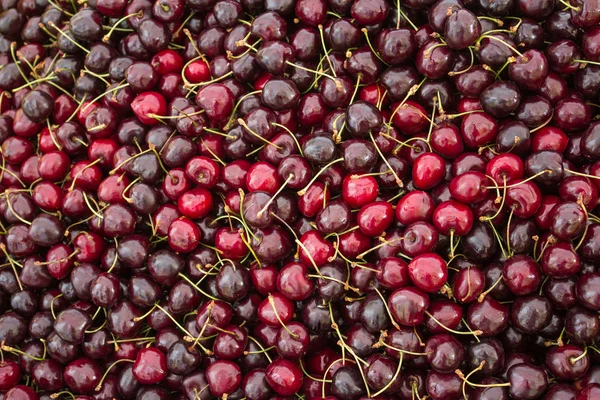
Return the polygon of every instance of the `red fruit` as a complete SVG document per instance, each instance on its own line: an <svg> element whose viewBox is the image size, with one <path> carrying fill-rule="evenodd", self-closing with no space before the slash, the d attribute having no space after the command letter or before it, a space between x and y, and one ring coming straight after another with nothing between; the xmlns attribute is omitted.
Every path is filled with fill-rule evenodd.
<svg viewBox="0 0 600 400"><path fill-rule="evenodd" d="M146 125L155 125L161 123L155 116L165 116L167 113L167 103L165 98L160 94L156 92L143 92L136 96L131 105L132 110L139 120Z"/></svg>
<svg viewBox="0 0 600 400"><path fill-rule="evenodd" d="M208 81L210 78L210 69L207 63L203 60L196 60L187 65L184 71L184 75L187 80L191 83L198 83Z"/></svg>
<svg viewBox="0 0 600 400"><path fill-rule="evenodd" d="M374 201L377 197L378 193L378 185L376 179L371 176L347 175L344 179L342 187L342 197L347 204L353 208L359 208Z"/></svg>
<svg viewBox="0 0 600 400"><path fill-rule="evenodd" d="M408 264L408 272L413 283L419 288L427 292L433 293L441 289L447 281L448 275L446 262L438 255L433 253L426 253L416 257Z"/></svg>
<svg viewBox="0 0 600 400"><path fill-rule="evenodd" d="M139 351L133 366L132 372L135 379L142 384L157 384L163 380L167 375L167 367L166 356L161 351L153 347L145 348Z"/></svg>

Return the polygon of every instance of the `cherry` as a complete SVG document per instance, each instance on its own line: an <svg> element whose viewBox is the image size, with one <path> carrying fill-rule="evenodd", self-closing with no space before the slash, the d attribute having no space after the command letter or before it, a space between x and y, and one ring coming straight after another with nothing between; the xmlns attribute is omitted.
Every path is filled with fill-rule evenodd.
<svg viewBox="0 0 600 400"><path fill-rule="evenodd" d="M132 373L135 379L142 384L156 384L162 381L167 376L167 363L165 355L159 350L156 348L151 347L140 350L137 354L135 361L133 365Z"/></svg>
<svg viewBox="0 0 600 400"><path fill-rule="evenodd" d="M524 295L529 294L538 289L541 281L541 276L540 269L536 262L528 256L522 255L516 255L505 262L503 268L503 276L507 285L512 292L519 295Z"/></svg>
<svg viewBox="0 0 600 400"><path fill-rule="evenodd" d="M168 230L168 238L169 246L175 251L188 253L196 248L202 238L201 233L197 225L187 218L185 217L180 217L170 223Z"/></svg>
<svg viewBox="0 0 600 400"><path fill-rule="evenodd" d="M73 391L84 394L89 393L93 393L97 385L100 381L102 374L100 366L95 362L88 358L79 358L66 365L64 372L64 383Z"/></svg>
<svg viewBox="0 0 600 400"><path fill-rule="evenodd" d="M425 347L425 351L427 354L427 360L433 369L439 372L452 372L458 367L463 360L465 353L463 345L454 337L448 334L439 334L430 337L427 341Z"/></svg>
<svg viewBox="0 0 600 400"><path fill-rule="evenodd" d="M398 289L392 293L388 299L388 306L395 320L400 324L407 326L416 326L421 324L424 319L424 314L429 305L429 298L427 294L416 288L407 287Z"/></svg>
<svg viewBox="0 0 600 400"><path fill-rule="evenodd" d="M553 235L560 240L564 240L568 241L577 237L582 233L587 221L587 216L586 214L579 204L572 202L562 202L553 207L549 214L550 224L550 230Z"/></svg>
<svg viewBox="0 0 600 400"><path fill-rule="evenodd" d="M391 204L387 202L376 202L362 207L357 216L357 223L362 232L366 235L372 237L381 235L390 225L393 222L394 214L393 208Z"/></svg>
<svg viewBox="0 0 600 400"><path fill-rule="evenodd" d="M445 175L445 166L442 157L434 153L425 153L416 158L413 166L413 171L412 173L413 183L418 189L425 190L430 189L439 184L443 179Z"/></svg>
<svg viewBox="0 0 600 400"><path fill-rule="evenodd" d="M206 380L213 395L219 397L233 393L240 387L242 379L240 367L231 361L223 360L219 360L210 364L206 369Z"/></svg>
<svg viewBox="0 0 600 400"><path fill-rule="evenodd" d="M446 283L448 275L446 263L442 258L435 254L431 253L425 253L414 258L408 265L408 272L413 283L419 288L427 292L436 292Z"/></svg>
<svg viewBox="0 0 600 400"><path fill-rule="evenodd" d="M434 210L434 205L433 201L428 193L423 191L412 191L400 199L396 207L396 218L401 224L408 225L415 222L422 221L426 222L430 221Z"/></svg>
<svg viewBox="0 0 600 400"><path fill-rule="evenodd" d="M497 135L498 129L498 122L493 118L491 114L483 113L471 113L464 117L461 123L461 133L466 146L472 149L476 149L493 141Z"/></svg>
<svg viewBox="0 0 600 400"><path fill-rule="evenodd" d="M6 392L6 399L31 400L35 400L39 398L35 390L27 386L23 385L16 385Z"/></svg>
<svg viewBox="0 0 600 400"><path fill-rule="evenodd" d="M21 377L21 370L18 364L12 361L5 361L0 367L0 387L4 390L9 390L16 387Z"/></svg>
<svg viewBox="0 0 600 400"><path fill-rule="evenodd" d="M475 302L471 304L467 310L466 319L471 329L482 331L482 336L486 337L495 336L506 328L509 322L509 308L495 300L487 296L480 302Z"/></svg>
<svg viewBox="0 0 600 400"><path fill-rule="evenodd" d="M166 115L167 109L167 104L165 98L160 94L156 92L144 92L137 95L131 104L131 109L140 121L147 125L155 125L159 123L159 119L155 117L160 117Z"/></svg>
<svg viewBox="0 0 600 400"><path fill-rule="evenodd" d="M510 82L499 81L492 84L483 91L480 96L480 100L483 110L494 117L499 118L503 117L515 111L519 105L521 99L519 90L514 83Z"/></svg>
<svg viewBox="0 0 600 400"><path fill-rule="evenodd" d="M577 289L576 291L578 300L581 305L592 310L596 310L600 307L600 302L597 295L593 291L598 285L600 280L598 273L586 273L581 276L577 283Z"/></svg>

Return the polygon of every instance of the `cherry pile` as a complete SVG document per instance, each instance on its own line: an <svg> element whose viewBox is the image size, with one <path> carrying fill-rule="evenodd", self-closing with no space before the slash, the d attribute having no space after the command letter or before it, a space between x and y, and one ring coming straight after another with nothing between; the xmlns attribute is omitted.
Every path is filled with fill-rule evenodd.
<svg viewBox="0 0 600 400"><path fill-rule="evenodd" d="M7 400L156 400L362 400L600 400L600 217L598 213L600 182L600 45L600 2L594 0L30 0L0 0L0 399Z"/></svg>

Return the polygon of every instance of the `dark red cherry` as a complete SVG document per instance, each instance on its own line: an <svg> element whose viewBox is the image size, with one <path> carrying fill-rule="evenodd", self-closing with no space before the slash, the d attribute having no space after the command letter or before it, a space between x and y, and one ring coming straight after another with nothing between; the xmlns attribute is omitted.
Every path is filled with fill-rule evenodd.
<svg viewBox="0 0 600 400"><path fill-rule="evenodd" d="M159 349L152 347L151 347L140 350L137 354L133 367L132 372L136 380L142 384L156 384L162 381L167 376L167 364L165 355Z"/></svg>

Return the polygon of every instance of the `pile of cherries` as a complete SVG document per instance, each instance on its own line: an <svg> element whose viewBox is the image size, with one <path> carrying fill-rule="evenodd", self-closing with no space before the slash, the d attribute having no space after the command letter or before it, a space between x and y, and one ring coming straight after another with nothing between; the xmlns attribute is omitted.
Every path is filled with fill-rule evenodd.
<svg viewBox="0 0 600 400"><path fill-rule="evenodd" d="M600 180L600 45L600 2L589 0L0 0L0 399L5 400L212 400L600 400L600 217L598 211Z"/></svg>

